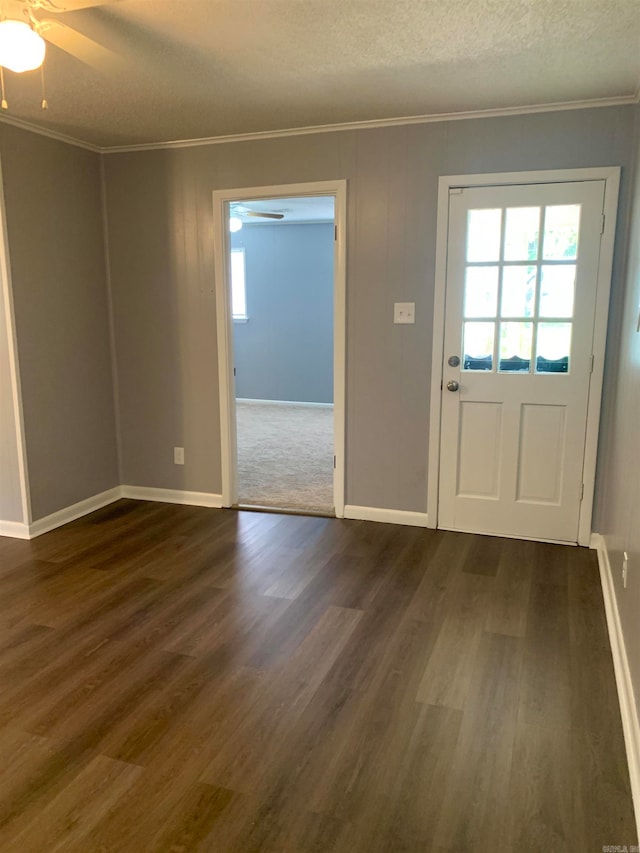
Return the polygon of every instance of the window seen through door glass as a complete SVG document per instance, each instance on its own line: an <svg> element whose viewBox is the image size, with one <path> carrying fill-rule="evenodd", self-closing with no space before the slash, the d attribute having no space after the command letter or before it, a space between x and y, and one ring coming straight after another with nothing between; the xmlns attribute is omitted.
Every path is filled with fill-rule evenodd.
<svg viewBox="0 0 640 853"><path fill-rule="evenodd" d="M468 215L467 254L467 261L472 262L499 261L500 256L501 226L502 209L481 209L479 210L469 210Z"/></svg>
<svg viewBox="0 0 640 853"><path fill-rule="evenodd" d="M501 307L501 316L514 318L521 317L533 317L535 308L536 266L519 266L506 266L503 270L503 277Z"/></svg>
<svg viewBox="0 0 640 853"><path fill-rule="evenodd" d="M536 369L537 373L568 373L571 340L572 323L545 323L541 322L538 326L537 333L537 348Z"/></svg>
<svg viewBox="0 0 640 853"><path fill-rule="evenodd" d="M529 322L502 322L500 328L500 353L499 368L500 372L529 372L530 367L533 330L533 324Z"/></svg>
<svg viewBox="0 0 640 853"><path fill-rule="evenodd" d="M464 354L463 369L468 370L486 370L491 371L493 367L493 359L495 328L495 324L491 322L464 322L464 335L463 350Z"/></svg>
<svg viewBox="0 0 640 853"><path fill-rule="evenodd" d="M523 208L507 208L506 214L504 260L511 261L536 260L538 256L538 241L540 217L540 207L525 207Z"/></svg>
<svg viewBox="0 0 640 853"><path fill-rule="evenodd" d="M550 205L545 207L528 207L472 210L468 211L464 303L464 317L462 370L487 371L515 374L521 373L554 374L569 373L573 315L574 311L581 205ZM498 360L494 364L496 337Z"/></svg>
<svg viewBox="0 0 640 853"><path fill-rule="evenodd" d="M464 314L466 318L482 318L495 317L497 308L499 266L468 266L466 270Z"/></svg>
<svg viewBox="0 0 640 853"><path fill-rule="evenodd" d="M580 205L558 205L545 207L545 217L543 251L543 260L576 260L577 253L580 219Z"/></svg>
<svg viewBox="0 0 640 853"><path fill-rule="evenodd" d="M576 270L575 263L566 265L543 265L541 271L541 286L539 316L547 318L571 318L573 314Z"/></svg>

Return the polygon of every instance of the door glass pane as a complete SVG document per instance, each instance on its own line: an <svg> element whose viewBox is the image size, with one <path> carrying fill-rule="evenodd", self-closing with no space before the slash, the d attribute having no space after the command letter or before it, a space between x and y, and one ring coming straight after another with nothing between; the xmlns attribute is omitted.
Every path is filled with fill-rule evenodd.
<svg viewBox="0 0 640 853"><path fill-rule="evenodd" d="M501 317L532 317L534 313L536 278L536 266L515 266L511 267L505 266L503 270L503 278L501 304Z"/></svg>
<svg viewBox="0 0 640 853"><path fill-rule="evenodd" d="M558 205L556 206L546 206L545 211L545 216L543 250L543 260L576 259L580 220L580 205Z"/></svg>
<svg viewBox="0 0 640 853"><path fill-rule="evenodd" d="M573 263L568 265L542 265L541 272L541 285L539 315L543 317L556 317L569 318L573 316L576 267Z"/></svg>
<svg viewBox="0 0 640 853"><path fill-rule="evenodd" d="M468 211L467 258L467 262L498 261L500 253L501 219L501 209L481 209Z"/></svg>
<svg viewBox="0 0 640 853"><path fill-rule="evenodd" d="M502 322L500 329L500 348L499 371L504 372L529 372L530 367L532 340L533 324L529 322Z"/></svg>
<svg viewBox="0 0 640 853"><path fill-rule="evenodd" d="M540 213L540 207L525 207L521 208L507 208L506 214L504 259L508 261L536 260L538 256L538 244Z"/></svg>
<svg viewBox="0 0 640 853"><path fill-rule="evenodd" d="M492 370L495 328L495 324L488 322L464 322L463 370Z"/></svg>
<svg viewBox="0 0 640 853"><path fill-rule="evenodd" d="M538 327L536 369L536 373L568 373L572 326L572 323L540 323Z"/></svg>
<svg viewBox="0 0 640 853"><path fill-rule="evenodd" d="M495 266L488 267L467 267L465 285L465 303L464 312L466 318L481 317L495 317L497 309L498 277L499 268Z"/></svg>

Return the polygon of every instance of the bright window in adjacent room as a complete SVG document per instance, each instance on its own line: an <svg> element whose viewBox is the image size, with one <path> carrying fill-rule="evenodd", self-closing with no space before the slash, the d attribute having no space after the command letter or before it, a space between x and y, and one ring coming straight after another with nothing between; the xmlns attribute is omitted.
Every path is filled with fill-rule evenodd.
<svg viewBox="0 0 640 853"><path fill-rule="evenodd" d="M245 252L244 248L231 249L231 280L232 302L232 316L234 321L246 321L248 318L247 314L246 293L245 270Z"/></svg>

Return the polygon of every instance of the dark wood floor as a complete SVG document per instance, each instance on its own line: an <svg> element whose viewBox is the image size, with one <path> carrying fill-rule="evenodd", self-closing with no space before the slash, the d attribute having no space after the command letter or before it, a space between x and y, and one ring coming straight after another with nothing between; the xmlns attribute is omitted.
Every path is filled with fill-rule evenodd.
<svg viewBox="0 0 640 853"><path fill-rule="evenodd" d="M351 521L214 510L124 501L29 543L0 538L0 851L132 851L247 853L251 851L464 851L502 853L510 851L600 851L603 845L637 844L614 678L595 555L581 549Z"/></svg>

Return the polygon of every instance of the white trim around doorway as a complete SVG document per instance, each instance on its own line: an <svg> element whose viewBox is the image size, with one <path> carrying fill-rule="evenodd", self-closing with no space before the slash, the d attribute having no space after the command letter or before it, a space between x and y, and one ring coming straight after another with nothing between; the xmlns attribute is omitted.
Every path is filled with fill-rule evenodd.
<svg viewBox="0 0 640 853"><path fill-rule="evenodd" d="M226 225L226 206L233 201L313 196L334 196L336 236L334 258L334 449L335 459L334 482L334 498L335 516L344 518L345 482L346 305L346 180L328 181L216 190L213 194L215 273L218 356L218 373L220 396L222 506L233 506L237 501L237 458L235 412L235 385L232 354L233 334L229 292L229 237Z"/></svg>
<svg viewBox="0 0 640 853"><path fill-rule="evenodd" d="M449 190L460 187L499 186L605 180L603 229L599 261L593 346L594 363L589 392L583 473L584 491L579 520L578 544L586 546L590 545L598 436L603 380L604 361L620 176L620 166L575 169L444 176L439 178L437 220L430 412L430 424L428 450L427 510L428 527L436 529L438 525L438 496L439 483L442 383L449 213Z"/></svg>
<svg viewBox="0 0 640 853"><path fill-rule="evenodd" d="M17 523L20 528L28 529L32 521L31 504L27 460L22 397L14 307L7 225L2 167L0 162L0 299L3 303L5 319L11 391L14 420L18 472L20 484L21 520ZM3 522L7 529L17 530L17 527L12 527L13 522Z"/></svg>

